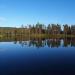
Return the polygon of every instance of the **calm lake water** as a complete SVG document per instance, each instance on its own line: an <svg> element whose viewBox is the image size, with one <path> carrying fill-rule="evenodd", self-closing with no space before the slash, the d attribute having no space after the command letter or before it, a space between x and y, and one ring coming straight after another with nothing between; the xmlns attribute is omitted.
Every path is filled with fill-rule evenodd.
<svg viewBox="0 0 75 75"><path fill-rule="evenodd" d="M0 40L0 75L59 75L63 74L62 75L66 74L67 75L68 73L71 74L75 72L75 39L73 38L69 39L40 39L24 40L13 40L9 39L11 40L6 39Z"/></svg>

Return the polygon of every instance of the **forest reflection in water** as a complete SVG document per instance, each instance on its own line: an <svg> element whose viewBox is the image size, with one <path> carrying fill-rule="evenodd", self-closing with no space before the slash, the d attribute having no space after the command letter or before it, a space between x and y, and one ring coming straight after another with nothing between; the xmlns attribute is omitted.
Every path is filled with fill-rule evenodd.
<svg viewBox="0 0 75 75"><path fill-rule="evenodd" d="M1 71L0 75L51 75L49 74L54 75L62 75L60 74L59 73L59 72L64 73L65 70L66 72L66 74L70 72L71 73L75 72L75 38L38 38L24 37L20 36L12 37L7 36L9 37L0 38L0 66ZM56 74L57 73L59 74Z"/></svg>
<svg viewBox="0 0 75 75"><path fill-rule="evenodd" d="M0 42L13 42L14 44L18 44L18 43L22 45L20 46L25 46L26 45L30 47L33 46L33 47L37 47L38 48L47 46L51 48L55 47L59 48L57 47L75 47L75 38L37 38L23 37L19 36L21 37L16 36L18 37L11 37L7 36L9 37L0 38Z"/></svg>

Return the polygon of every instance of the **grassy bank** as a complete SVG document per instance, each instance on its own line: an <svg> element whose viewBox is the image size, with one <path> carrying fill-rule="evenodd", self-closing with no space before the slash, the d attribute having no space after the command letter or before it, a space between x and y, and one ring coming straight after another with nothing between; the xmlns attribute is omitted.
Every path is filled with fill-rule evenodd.
<svg viewBox="0 0 75 75"><path fill-rule="evenodd" d="M64 37L70 38L74 38L75 36L75 35L69 35L59 34L55 35L49 34L34 34L30 35L31 37L40 38L66 38Z"/></svg>
<svg viewBox="0 0 75 75"><path fill-rule="evenodd" d="M24 34L20 35L16 35L12 34L14 35L0 35L1 38L4 37L2 38L7 37L25 37L38 38L75 38L75 35L70 35L58 34L54 35L50 34L30 34L32 35L26 34L27 35Z"/></svg>
<svg viewBox="0 0 75 75"><path fill-rule="evenodd" d="M4 35L0 35L0 38L4 37L2 36Z"/></svg>

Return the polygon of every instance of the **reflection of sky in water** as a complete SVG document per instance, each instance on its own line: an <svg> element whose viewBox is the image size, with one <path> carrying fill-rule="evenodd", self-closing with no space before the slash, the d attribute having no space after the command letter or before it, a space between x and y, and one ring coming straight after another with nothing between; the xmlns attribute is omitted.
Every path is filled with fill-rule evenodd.
<svg viewBox="0 0 75 75"><path fill-rule="evenodd" d="M31 75L35 74L34 75L38 74L39 75L43 74L47 75L51 73L55 73L57 71L59 74L59 71L63 71L62 72L67 69L69 71L75 70L75 47L63 47L64 43L64 41L62 40L59 41L59 43L55 42L56 43L56 44L54 44L54 40L53 42L49 42L51 43L49 44L53 43L54 46L51 49L51 46L49 47L48 48L47 41L51 41L52 40L46 40L41 42L45 45L42 48L41 46L39 47L40 48L36 47L35 43L36 45L37 41L33 42L35 41L33 41L31 42L31 46L29 46L29 41L17 41L16 45L14 42L0 42L0 49L4 51L0 51L0 75L26 75L26 74L28 75L30 72L30 75L33 74ZM57 43L60 46L58 47L56 47L56 45ZM33 45L32 42L35 44ZM41 45L42 44L38 44L40 45Z"/></svg>
<svg viewBox="0 0 75 75"><path fill-rule="evenodd" d="M68 40L67 42L67 40L59 39L48 39L46 40L36 40L22 41L16 41L10 42L10 43L11 44L15 45L15 44L20 45L23 47L27 47L25 46L31 47L35 47L39 48L42 47L46 47L46 46L50 48L59 47L68 47L75 46L75 42L73 41ZM7 46L9 45L9 43L9 42L0 42L0 45L2 48L5 43L8 45L4 45ZM13 43L14 43L14 44L13 44Z"/></svg>

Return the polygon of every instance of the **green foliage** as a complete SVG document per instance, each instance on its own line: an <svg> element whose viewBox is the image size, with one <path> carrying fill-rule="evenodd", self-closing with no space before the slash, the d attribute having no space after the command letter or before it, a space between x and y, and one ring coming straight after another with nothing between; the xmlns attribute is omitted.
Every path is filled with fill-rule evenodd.
<svg viewBox="0 0 75 75"><path fill-rule="evenodd" d="M23 25L22 24L20 28L10 27L0 27L0 37L5 36L9 36L7 35L13 36L17 36L15 35L20 36L21 35L25 36L38 37L75 37L75 25L70 25L72 26L66 25L68 24L63 25L64 28L62 32L61 25L57 24L48 24L48 26L45 25L38 22L36 25L28 25L29 27Z"/></svg>

